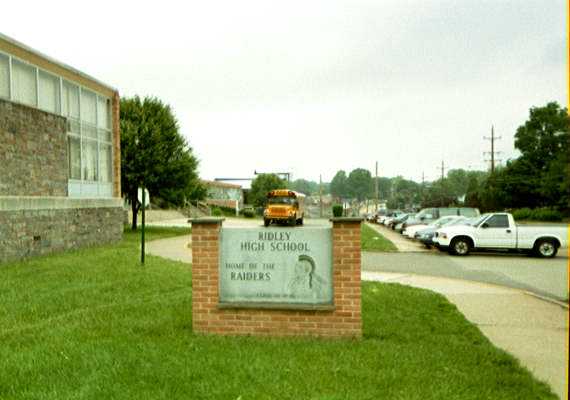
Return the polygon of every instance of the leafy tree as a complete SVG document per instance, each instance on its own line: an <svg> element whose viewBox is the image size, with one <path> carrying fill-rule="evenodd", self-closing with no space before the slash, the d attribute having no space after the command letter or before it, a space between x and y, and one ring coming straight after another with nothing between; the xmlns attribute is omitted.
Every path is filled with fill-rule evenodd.
<svg viewBox="0 0 570 400"><path fill-rule="evenodd" d="M356 198L358 201L362 201L370 195L372 181L371 174L367 169L357 168L350 172L346 182L347 189L348 193L352 198Z"/></svg>
<svg viewBox="0 0 570 400"><path fill-rule="evenodd" d="M248 199L250 203L257 207L264 206L266 202L266 197L268 192L272 190L279 189L284 189L286 186L286 182L275 174L259 174L252 182L251 188Z"/></svg>
<svg viewBox="0 0 570 400"><path fill-rule="evenodd" d="M529 118L523 125L518 128L515 137L515 147L521 151L521 158L528 160L536 169L542 172L546 169L549 162L562 152L568 154L569 146L569 125L570 121L567 110L560 107L556 102L552 102L543 107L535 107L531 108Z"/></svg>
<svg viewBox="0 0 570 400"><path fill-rule="evenodd" d="M151 196L161 197L167 205L182 206L186 199L203 197L205 192L198 178L197 171L198 162L184 137L179 132L178 123L169 106L164 104L156 98L152 97L138 98L121 98L120 111L121 145L121 183L123 194L131 201L133 214L132 229L136 231L137 215L140 205L137 199L137 188L143 185L148 189Z"/></svg>
<svg viewBox="0 0 570 400"><path fill-rule="evenodd" d="M346 172L340 169L335 175L332 180L330 184L330 192L334 197L339 198L345 198L349 197L347 185L347 179Z"/></svg>
<svg viewBox="0 0 570 400"><path fill-rule="evenodd" d="M289 184L290 189L304 194L309 195L316 193L318 193L319 189L319 184L316 182L303 179L297 179Z"/></svg>

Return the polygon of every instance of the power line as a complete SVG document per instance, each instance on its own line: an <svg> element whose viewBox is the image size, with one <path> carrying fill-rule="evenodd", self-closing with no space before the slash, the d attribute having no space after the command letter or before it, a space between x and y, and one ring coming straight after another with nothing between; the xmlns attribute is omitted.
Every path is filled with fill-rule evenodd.
<svg viewBox="0 0 570 400"><path fill-rule="evenodd" d="M494 174L495 164L496 161L500 162L502 160L499 160L495 159L495 154L499 154L502 152L496 151L495 150L495 141L500 139L503 137L499 136L495 136L494 131L494 127L492 124L491 132L491 136L489 137L483 136L484 140L490 140L491 146L491 151L489 152L484 152L484 156L486 154L490 154L490 160L484 160L491 163L491 174Z"/></svg>

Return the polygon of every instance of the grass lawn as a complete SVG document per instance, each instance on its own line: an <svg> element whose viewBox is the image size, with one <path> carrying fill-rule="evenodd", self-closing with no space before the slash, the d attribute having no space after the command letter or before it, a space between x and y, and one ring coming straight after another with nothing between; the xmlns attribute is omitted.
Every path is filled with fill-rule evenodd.
<svg viewBox="0 0 570 400"><path fill-rule="evenodd" d="M363 251L397 251L396 247L393 243L378 232L363 222L361 225L361 247Z"/></svg>
<svg viewBox="0 0 570 400"><path fill-rule="evenodd" d="M191 328L191 271L189 265L150 256L143 268L138 263L137 235L127 232L123 241L116 245L83 250L4 265L0 269L0 399L328 399L526 399L555 398L546 385L537 381L510 356L496 348L443 297L428 291L393 284L363 283L364 338L360 341L350 340L329 341L314 339L264 339L249 337L218 337L193 334ZM180 234L182 230L150 228L148 239Z"/></svg>

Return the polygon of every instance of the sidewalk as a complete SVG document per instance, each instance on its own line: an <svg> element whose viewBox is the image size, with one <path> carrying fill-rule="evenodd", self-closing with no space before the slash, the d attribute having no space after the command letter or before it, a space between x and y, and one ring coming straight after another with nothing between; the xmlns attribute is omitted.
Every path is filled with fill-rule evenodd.
<svg viewBox="0 0 570 400"><path fill-rule="evenodd" d="M387 239L391 241L396 247L399 252L425 252L429 251L424 245L416 241L409 240L402 235L388 228L383 225L372 223L365 223L370 227L375 230Z"/></svg>
<svg viewBox="0 0 570 400"><path fill-rule="evenodd" d="M521 364L530 370L537 378L547 382L561 399L566 399L568 394L566 385L568 353L568 310L559 305L537 298L519 290L468 281L408 274L363 272L362 280L396 283L430 290L443 294L450 302L454 303L462 314L470 321L475 324L494 345L505 350L520 360Z"/></svg>
<svg viewBox="0 0 570 400"><path fill-rule="evenodd" d="M561 399L567 399L566 382L566 371L568 351L568 310L556 304L534 297L520 290L482 283L446 278L397 273L369 272L362 272L362 280L396 283L431 290L442 294L459 309L468 320L477 325L486 337L496 346L505 350L513 355L538 378L548 383ZM188 263L192 262L190 243L191 235L153 241L146 244L146 253Z"/></svg>

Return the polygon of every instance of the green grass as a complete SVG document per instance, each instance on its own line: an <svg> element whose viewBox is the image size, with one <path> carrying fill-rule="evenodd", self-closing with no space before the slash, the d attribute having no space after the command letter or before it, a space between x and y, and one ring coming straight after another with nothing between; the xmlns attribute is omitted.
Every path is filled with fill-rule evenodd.
<svg viewBox="0 0 570 400"><path fill-rule="evenodd" d="M116 245L82 250L3 265L0 270L0 399L375 399L528 399L555 398L546 385L537 381L510 356L496 348L443 297L428 291L393 284L363 283L363 302L364 336L363 340L271 339L195 335L191 329L191 270L189 265L149 256L144 267L139 266L138 233L127 232L123 241ZM150 228L148 239L171 236L182 231Z"/></svg>
<svg viewBox="0 0 570 400"><path fill-rule="evenodd" d="M378 251L382 252L393 251L397 251L396 247L393 243L378 232L364 223L362 223L361 228L361 247L363 251Z"/></svg>

